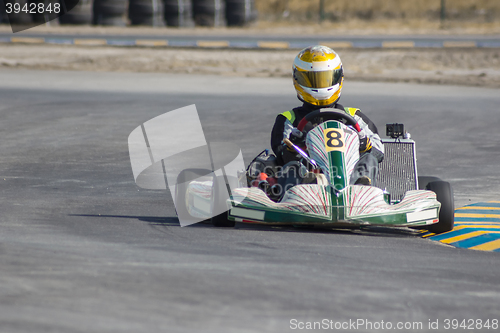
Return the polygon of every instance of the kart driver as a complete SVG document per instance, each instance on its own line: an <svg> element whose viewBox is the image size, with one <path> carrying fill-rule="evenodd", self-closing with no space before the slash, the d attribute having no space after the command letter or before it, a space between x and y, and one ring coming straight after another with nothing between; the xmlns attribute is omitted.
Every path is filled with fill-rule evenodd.
<svg viewBox="0 0 500 333"><path fill-rule="evenodd" d="M296 163L302 157L282 143L285 138L297 144L304 143L305 135L296 128L301 119L314 110L325 108L332 108L344 111L354 117L361 128L360 137L360 157L350 180L350 184L369 185L374 185L378 172L378 163L382 162L384 155L384 148L375 125L370 119L357 108L345 107L338 103L343 85L343 67L339 56L329 47L318 45L303 49L296 57L293 64L293 80L298 99L303 102L303 105L282 113L277 116L271 135L271 146L278 160L278 164L283 165L285 170L288 164Z"/></svg>

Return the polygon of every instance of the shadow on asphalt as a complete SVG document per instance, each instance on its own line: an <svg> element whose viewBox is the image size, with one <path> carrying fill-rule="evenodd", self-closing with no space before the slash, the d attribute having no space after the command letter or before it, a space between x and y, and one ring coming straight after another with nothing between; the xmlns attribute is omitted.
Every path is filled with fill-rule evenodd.
<svg viewBox="0 0 500 333"><path fill-rule="evenodd" d="M87 217L102 218L114 218L133 219L137 219L144 222L147 222L153 225L178 226L180 226L179 221L177 217L169 217L147 216L120 215L88 214L69 214L69 216Z"/></svg>
<svg viewBox="0 0 500 333"><path fill-rule="evenodd" d="M388 237L419 237L420 231L408 228L401 227L395 228L377 226L350 228L314 227L316 226L275 226L265 225L249 224L237 223L235 229L239 230L252 231L288 232L299 233L331 234L345 234L363 236Z"/></svg>
<svg viewBox="0 0 500 333"><path fill-rule="evenodd" d="M361 236L390 237L419 237L422 231L403 227L368 226L353 228L336 228L326 227L304 226L279 226L256 224L236 223L235 228L216 228L212 226L209 220L190 225L186 228L211 228L218 229L222 231L234 230L249 231L287 232L300 233L306 233L327 234L331 233L338 234L349 234ZM143 222L147 222L151 227L181 227L177 217L145 216L123 215L85 214L69 214L69 216L89 217L98 218L112 218L135 219Z"/></svg>

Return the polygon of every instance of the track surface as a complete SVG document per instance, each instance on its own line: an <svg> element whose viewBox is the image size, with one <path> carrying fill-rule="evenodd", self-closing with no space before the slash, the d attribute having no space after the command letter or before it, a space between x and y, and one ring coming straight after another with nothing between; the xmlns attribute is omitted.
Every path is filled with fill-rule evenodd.
<svg viewBox="0 0 500 333"><path fill-rule="evenodd" d="M259 227L239 224L236 229L217 229L205 224L179 228L170 196L165 192L141 190L134 184L128 156L127 136L135 127L159 114L196 103L208 141L232 141L242 147L246 161L268 145L268 137L275 115L297 105L290 81L284 79L226 78L206 76L68 72L3 71L0 86L1 180L0 259L0 332L289 332L291 319L344 321L363 319L380 322L423 322L423 331L428 331L428 321L439 321L441 330L445 319L498 319L500 290L500 257L495 253L457 249L423 239L410 230L378 228L363 231L317 230ZM384 132L385 122L404 122L416 141L420 175L436 175L453 183L458 206L498 198L500 183L498 176L500 126L498 90L457 87L347 82L342 97L343 104L362 108Z"/></svg>

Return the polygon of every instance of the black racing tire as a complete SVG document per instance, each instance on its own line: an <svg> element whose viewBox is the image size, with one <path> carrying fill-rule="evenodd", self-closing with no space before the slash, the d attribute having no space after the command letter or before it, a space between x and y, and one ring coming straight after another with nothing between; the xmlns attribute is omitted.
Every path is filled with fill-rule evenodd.
<svg viewBox="0 0 500 333"><path fill-rule="evenodd" d="M135 16L129 17L130 19L130 25L134 25L135 26L139 25L146 26L153 26L155 21L154 17L152 15L150 16L140 16L142 17Z"/></svg>
<svg viewBox="0 0 500 333"><path fill-rule="evenodd" d="M153 15L155 11L151 3L137 2L139 3L131 2L129 4L128 11L129 17L134 16Z"/></svg>
<svg viewBox="0 0 500 333"><path fill-rule="evenodd" d="M9 23L8 17L6 11L5 5L3 0L0 0L0 23Z"/></svg>
<svg viewBox="0 0 500 333"><path fill-rule="evenodd" d="M180 21L179 15L174 15L170 16L168 15L164 15L165 22L167 26L172 27L179 27L180 25L181 19Z"/></svg>
<svg viewBox="0 0 500 333"><path fill-rule="evenodd" d="M240 13L234 13L232 14L226 14L226 21L228 26L244 26L248 23L247 22L245 15Z"/></svg>
<svg viewBox="0 0 500 333"><path fill-rule="evenodd" d="M225 5L226 5L225 9L225 13L226 21L228 26L243 26L249 23L252 19L252 14L251 12L254 7L254 0L226 0Z"/></svg>
<svg viewBox="0 0 500 333"><path fill-rule="evenodd" d="M92 22L94 25L113 26L125 26L126 23L124 19L124 15L127 9L127 4L126 0L95 0L93 4L93 17Z"/></svg>
<svg viewBox="0 0 500 333"><path fill-rule="evenodd" d="M192 13L194 22L198 26L214 26L219 23L217 21L216 23L217 11L223 16L223 10L216 5L216 1L217 2L221 0L193 0L192 5Z"/></svg>
<svg viewBox="0 0 500 333"><path fill-rule="evenodd" d="M6 23L9 23L13 25L18 25L31 24L33 21L31 14L22 11L22 10L18 13L13 13L9 15L5 11L0 14L1 15L5 15L4 20L5 18ZM29 5L30 1L26 0L6 0L8 1L3 1L4 4L10 3L12 4L17 3L21 6L19 7L22 8L26 5L30 6ZM6 10L6 6L5 9L3 10Z"/></svg>
<svg viewBox="0 0 500 333"><path fill-rule="evenodd" d="M181 14L180 9L181 9L177 0L175 2L171 2L167 0L164 3L164 17L166 25L176 27L180 26L181 19L180 16Z"/></svg>
<svg viewBox="0 0 500 333"><path fill-rule="evenodd" d="M427 189L427 185L431 182L439 181L443 181L440 178L431 176L419 176L418 179L418 189L421 190L425 190Z"/></svg>
<svg viewBox="0 0 500 333"><path fill-rule="evenodd" d="M103 14L93 15L93 24L95 25L110 26L119 26L121 27L126 26L126 23L123 16L122 15L116 16L111 16Z"/></svg>
<svg viewBox="0 0 500 333"><path fill-rule="evenodd" d="M211 27L215 26L215 19L213 15L199 14L193 16L196 26Z"/></svg>
<svg viewBox="0 0 500 333"><path fill-rule="evenodd" d="M50 12L40 13L38 11L35 13L31 13L32 17L32 21L35 23L45 23L57 19L60 15L61 17L61 13L55 13L54 11ZM50 4L50 8L54 8L55 3L56 4L60 4L60 0L33 0L28 2L31 4L32 2L38 6L38 4L43 4L47 8Z"/></svg>
<svg viewBox="0 0 500 333"><path fill-rule="evenodd" d="M180 1L178 0L164 0L163 7L164 5L164 17L168 26L179 26L179 21L180 21L179 17L181 14L181 12L183 4L178 2Z"/></svg>
<svg viewBox="0 0 500 333"><path fill-rule="evenodd" d="M59 17L60 24L66 24L83 25L92 23L92 18L93 14L92 9L92 2L87 0L86 2L81 0L75 5L66 13Z"/></svg>
<svg viewBox="0 0 500 333"><path fill-rule="evenodd" d="M454 224L454 200L453 191L450 183L443 181L432 181L427 184L426 189L432 191L436 193L437 200L441 203L441 207L439 215L439 222L436 224L430 225L428 229L431 232L437 234L453 230Z"/></svg>
<svg viewBox="0 0 500 333"><path fill-rule="evenodd" d="M151 0L147 1L136 0L134 1L130 1L128 9L129 13L129 15L138 14L137 16L140 16L145 14L150 15L152 15L157 14L155 15L163 14L163 3L160 1L154 3Z"/></svg>
<svg viewBox="0 0 500 333"><path fill-rule="evenodd" d="M94 3L94 13L99 14L104 14L107 16L119 16L125 14L127 9L127 0L96 0Z"/></svg>
<svg viewBox="0 0 500 333"><path fill-rule="evenodd" d="M164 0L163 4L164 8L164 19L167 26L177 27L184 26L189 26L193 23L192 20L192 9L191 0Z"/></svg>
<svg viewBox="0 0 500 333"><path fill-rule="evenodd" d="M192 2L192 6L193 14L215 14L216 8L216 1L218 0L193 0Z"/></svg>
<svg viewBox="0 0 500 333"><path fill-rule="evenodd" d="M211 221L213 226L218 227L225 227L227 228L235 226L235 221L228 220L228 215L226 203L227 197L227 187L226 180L221 176L214 178L213 186L212 203L212 211L223 211L223 212L212 217Z"/></svg>
<svg viewBox="0 0 500 333"><path fill-rule="evenodd" d="M165 12L169 13L173 13L178 14L180 9L182 5L179 4L178 0L164 0L164 4L163 2Z"/></svg>
<svg viewBox="0 0 500 333"><path fill-rule="evenodd" d="M20 11L20 13L9 16L8 17L10 21L10 24L16 25L17 24L21 25L26 24L31 24L33 21L31 15L29 14L21 13Z"/></svg>
<svg viewBox="0 0 500 333"><path fill-rule="evenodd" d="M163 2L152 3L154 2L151 0L131 0L129 4L128 12L128 16L130 20L130 25L138 25L159 26L163 25Z"/></svg>
<svg viewBox="0 0 500 333"><path fill-rule="evenodd" d="M226 212L213 217L212 217L211 221L213 226L216 227L222 227L231 228L235 226L235 221L232 221L227 218L228 213Z"/></svg>
<svg viewBox="0 0 500 333"><path fill-rule="evenodd" d="M175 205L177 216L187 221L195 219L189 212L187 208L186 192L190 181L203 176L207 175L212 171L205 169L185 169L178 175L176 183L175 192Z"/></svg>
<svg viewBox="0 0 500 333"><path fill-rule="evenodd" d="M91 24L92 20L92 13L90 12L78 12L74 13L70 12L61 16L59 19L60 24L65 24L82 25Z"/></svg>

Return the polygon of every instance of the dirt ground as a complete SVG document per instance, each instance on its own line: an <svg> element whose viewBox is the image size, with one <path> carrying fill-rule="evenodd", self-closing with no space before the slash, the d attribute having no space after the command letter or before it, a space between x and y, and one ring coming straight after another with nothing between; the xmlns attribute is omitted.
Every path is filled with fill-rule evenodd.
<svg viewBox="0 0 500 333"><path fill-rule="evenodd" d="M0 48L0 68L55 70L142 72L213 74L233 76L287 77L291 75L291 64L298 50L245 50L223 49L182 49L166 48L54 45L2 44ZM344 64L346 79L369 81L386 81L468 85L500 88L500 49L447 49L336 49Z"/></svg>
<svg viewBox="0 0 500 333"><path fill-rule="evenodd" d="M269 76L286 77L291 75L291 64L298 50L246 50L224 49L189 49L68 45L12 44L0 44L0 68L56 70L187 73L247 76ZM500 49L471 48L393 49L346 49L336 49L344 64L346 79L370 81L389 81L468 85L500 88ZM324 35L403 35L407 34L450 35L461 34L495 35L500 34L500 24L476 24L472 23L446 28L431 24L416 26L410 21L404 24L391 21L374 23L351 21L346 25L339 26L332 23L318 24L300 24L260 22L245 28L200 28L134 27L56 26L38 26L24 32L32 34L106 35L133 35L242 36L249 35L256 36L283 35L308 36L320 33ZM9 25L0 25L0 32L11 32ZM22 32L16 36L23 37Z"/></svg>

